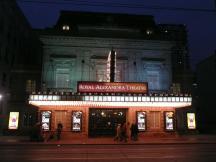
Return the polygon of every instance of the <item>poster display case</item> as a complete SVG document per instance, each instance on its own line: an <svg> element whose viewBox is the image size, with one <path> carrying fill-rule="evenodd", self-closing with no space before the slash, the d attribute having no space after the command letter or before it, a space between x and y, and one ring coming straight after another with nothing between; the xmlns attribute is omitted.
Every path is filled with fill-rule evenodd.
<svg viewBox="0 0 216 162"><path fill-rule="evenodd" d="M188 129L196 129L196 124L195 113L187 113L187 125Z"/></svg>
<svg viewBox="0 0 216 162"><path fill-rule="evenodd" d="M137 118L138 130L141 131L146 131L146 112L144 111L137 111L136 114Z"/></svg>
<svg viewBox="0 0 216 162"><path fill-rule="evenodd" d="M167 111L169 112L164 112L165 124L165 130L168 131L174 131L175 127L174 129L175 125L174 116L174 112L172 111Z"/></svg>
<svg viewBox="0 0 216 162"><path fill-rule="evenodd" d="M82 125L82 112L80 111L73 111L72 114L72 131L79 132L81 131Z"/></svg>
<svg viewBox="0 0 216 162"><path fill-rule="evenodd" d="M51 125L50 127L51 123L51 111L42 111L41 114L41 118L42 130L47 131L51 130Z"/></svg>
<svg viewBox="0 0 216 162"><path fill-rule="evenodd" d="M10 112L9 117L8 129L13 129L14 130L18 129L19 114L19 112Z"/></svg>

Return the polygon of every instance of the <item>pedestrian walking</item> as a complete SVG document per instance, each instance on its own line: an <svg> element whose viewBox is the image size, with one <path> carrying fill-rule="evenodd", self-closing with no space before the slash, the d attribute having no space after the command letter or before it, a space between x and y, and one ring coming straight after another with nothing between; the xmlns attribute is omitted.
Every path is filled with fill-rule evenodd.
<svg viewBox="0 0 216 162"><path fill-rule="evenodd" d="M130 128L131 132L131 137L130 135L131 140L134 140L134 135L135 133L134 132L135 128L134 130L135 125L136 124L132 123Z"/></svg>
<svg viewBox="0 0 216 162"><path fill-rule="evenodd" d="M63 127L62 123L60 121L57 126L57 140L60 140L61 138L61 134Z"/></svg>
<svg viewBox="0 0 216 162"><path fill-rule="evenodd" d="M123 123L121 126L121 141L127 142L127 127L126 123Z"/></svg>
<svg viewBox="0 0 216 162"><path fill-rule="evenodd" d="M39 142L43 141L42 132L41 124L42 123L38 122L31 128L30 135L30 141L35 141Z"/></svg>
<svg viewBox="0 0 216 162"><path fill-rule="evenodd" d="M118 124L116 130L116 135L114 139L114 141L120 141L121 139L121 124Z"/></svg>
<svg viewBox="0 0 216 162"><path fill-rule="evenodd" d="M134 141L138 140L138 127L137 123L132 123L130 130L131 130L131 140L135 140Z"/></svg>
<svg viewBox="0 0 216 162"><path fill-rule="evenodd" d="M136 122L134 125L134 140L137 141L138 139L138 135L139 131L138 128L138 124Z"/></svg>

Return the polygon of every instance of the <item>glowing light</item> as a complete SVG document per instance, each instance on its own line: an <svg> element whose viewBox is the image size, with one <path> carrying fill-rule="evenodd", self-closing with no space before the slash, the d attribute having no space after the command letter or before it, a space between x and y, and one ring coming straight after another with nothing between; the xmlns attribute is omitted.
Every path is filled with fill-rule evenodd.
<svg viewBox="0 0 216 162"><path fill-rule="evenodd" d="M125 107L141 107L145 106L154 107L171 107L175 108L182 107L191 106L192 101L191 97L164 97L144 96L140 97L134 96L91 96L85 95L87 96L82 96L79 101L74 100L72 101L66 101L61 99L61 96L53 95L30 95L29 99L29 103L33 105L40 106L52 105L61 106L67 105L70 106L89 106L104 107L108 106L109 107L120 107L118 106Z"/></svg>
<svg viewBox="0 0 216 162"><path fill-rule="evenodd" d="M146 107L144 106L151 107L170 107L177 108L191 106L191 103L189 102L103 102L85 101L29 101L29 105L30 104L37 106L74 106L80 106L97 107L126 107L124 108L131 107Z"/></svg>
<svg viewBox="0 0 216 162"><path fill-rule="evenodd" d="M19 112L10 112L9 119L8 129L18 129L19 114Z"/></svg>
<svg viewBox="0 0 216 162"><path fill-rule="evenodd" d="M195 117L195 113L187 113L187 123L188 129L196 129L196 122Z"/></svg>
<svg viewBox="0 0 216 162"><path fill-rule="evenodd" d="M107 82L110 82L110 76L111 70L110 72L111 62L111 50L108 55L107 62L107 64L106 74L107 80L106 78ZM116 51L115 54L115 66L114 64L115 68L115 75L116 73Z"/></svg>
<svg viewBox="0 0 216 162"><path fill-rule="evenodd" d="M66 31L70 30L70 26L68 25L63 25L62 28L62 30L68 30Z"/></svg>

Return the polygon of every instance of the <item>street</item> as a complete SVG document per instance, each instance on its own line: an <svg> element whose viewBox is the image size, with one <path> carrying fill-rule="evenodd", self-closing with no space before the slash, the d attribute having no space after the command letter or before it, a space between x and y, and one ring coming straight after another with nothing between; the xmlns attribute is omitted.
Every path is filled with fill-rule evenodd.
<svg viewBox="0 0 216 162"><path fill-rule="evenodd" d="M133 162L144 161L151 161L158 162L156 161L165 162L216 162L216 144L168 144L134 145L77 145L30 145L26 145L4 145L0 146L0 156L2 162L15 161L38 161L42 162L69 161L87 161L89 162L102 161L106 162L111 161L129 161Z"/></svg>

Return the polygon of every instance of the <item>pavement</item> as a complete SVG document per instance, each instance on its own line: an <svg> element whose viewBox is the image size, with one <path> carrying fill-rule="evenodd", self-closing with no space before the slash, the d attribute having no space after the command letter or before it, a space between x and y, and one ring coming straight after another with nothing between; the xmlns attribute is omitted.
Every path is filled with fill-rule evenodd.
<svg viewBox="0 0 216 162"><path fill-rule="evenodd" d="M195 135L180 135L169 137L141 137L136 141L129 140L126 142L114 141L112 137L97 137L93 138L85 137L77 137L70 139L66 139L62 138L62 139L58 141L54 139L48 141L40 142L32 142L30 141L28 136L0 136L0 145L24 145L28 144L35 145L39 144L42 145L89 145L107 145L114 145L112 144L121 145L126 145L124 144L131 145L142 145L149 144L147 145L154 144L216 144L216 135L202 135L199 134Z"/></svg>

